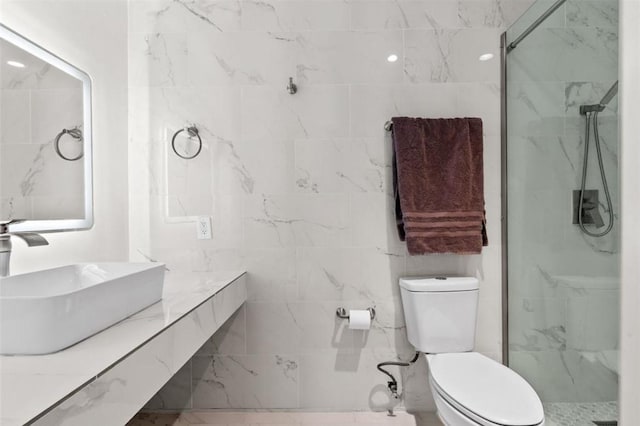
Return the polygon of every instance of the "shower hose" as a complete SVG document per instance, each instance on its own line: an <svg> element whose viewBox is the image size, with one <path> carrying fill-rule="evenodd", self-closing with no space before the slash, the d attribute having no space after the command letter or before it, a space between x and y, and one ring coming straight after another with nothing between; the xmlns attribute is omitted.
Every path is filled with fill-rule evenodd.
<svg viewBox="0 0 640 426"><path fill-rule="evenodd" d="M585 145L579 201L579 209L578 220L580 228L583 233L592 237L601 237L609 233L613 227L614 221L613 207L604 169L600 141L598 130L598 111L586 112ZM593 125L594 139L601 178L606 198L609 220L607 228L603 231L599 233L590 232L585 226L583 222L583 211L584 195L588 165L588 159L590 139L590 129L592 116L593 118ZM598 206L593 207L598 209Z"/></svg>

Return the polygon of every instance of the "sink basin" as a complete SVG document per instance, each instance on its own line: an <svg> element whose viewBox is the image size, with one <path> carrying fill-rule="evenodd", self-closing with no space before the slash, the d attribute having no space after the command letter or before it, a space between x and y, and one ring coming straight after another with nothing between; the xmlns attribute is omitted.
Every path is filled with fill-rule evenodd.
<svg viewBox="0 0 640 426"><path fill-rule="evenodd" d="M104 329L161 300L165 269L162 263L94 263L90 264L77 264L46 270L0 278L0 355L33 355L51 353L64 349Z"/></svg>

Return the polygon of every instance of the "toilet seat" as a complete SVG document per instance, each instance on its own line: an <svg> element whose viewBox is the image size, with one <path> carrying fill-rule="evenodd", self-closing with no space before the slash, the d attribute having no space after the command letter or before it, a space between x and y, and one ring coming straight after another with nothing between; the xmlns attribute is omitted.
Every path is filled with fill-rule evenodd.
<svg viewBox="0 0 640 426"><path fill-rule="evenodd" d="M478 353L472 352L433 354L427 355L430 372L430 380L432 387L445 401L467 417L484 426L537 426L544 423L544 414L541 402L534 390L524 379L512 370Z"/></svg>

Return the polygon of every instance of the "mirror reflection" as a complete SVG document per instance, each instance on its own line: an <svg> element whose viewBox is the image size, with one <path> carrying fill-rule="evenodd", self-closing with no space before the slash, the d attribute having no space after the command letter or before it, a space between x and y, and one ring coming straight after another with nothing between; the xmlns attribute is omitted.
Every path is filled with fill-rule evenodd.
<svg viewBox="0 0 640 426"><path fill-rule="evenodd" d="M0 40L0 220L19 219L28 219L20 228L26 230L59 230L89 228L92 222L91 201L90 158L90 127L86 121L90 114L89 96L90 82L86 74L25 39L12 40L11 36L20 37L2 27L4 39ZM40 226L31 221L56 221L56 224L40 222ZM64 224L64 220L76 220L74 224Z"/></svg>

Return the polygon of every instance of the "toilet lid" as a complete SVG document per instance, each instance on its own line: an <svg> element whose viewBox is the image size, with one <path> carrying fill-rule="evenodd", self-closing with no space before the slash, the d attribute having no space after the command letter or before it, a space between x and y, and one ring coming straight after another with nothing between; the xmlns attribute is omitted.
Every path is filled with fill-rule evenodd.
<svg viewBox="0 0 640 426"><path fill-rule="evenodd" d="M505 366L478 353L472 352L428 355L428 362L432 380L443 393L445 398L483 419L499 425L520 426L540 425L544 418L543 408L540 400L533 388L519 375Z"/></svg>

